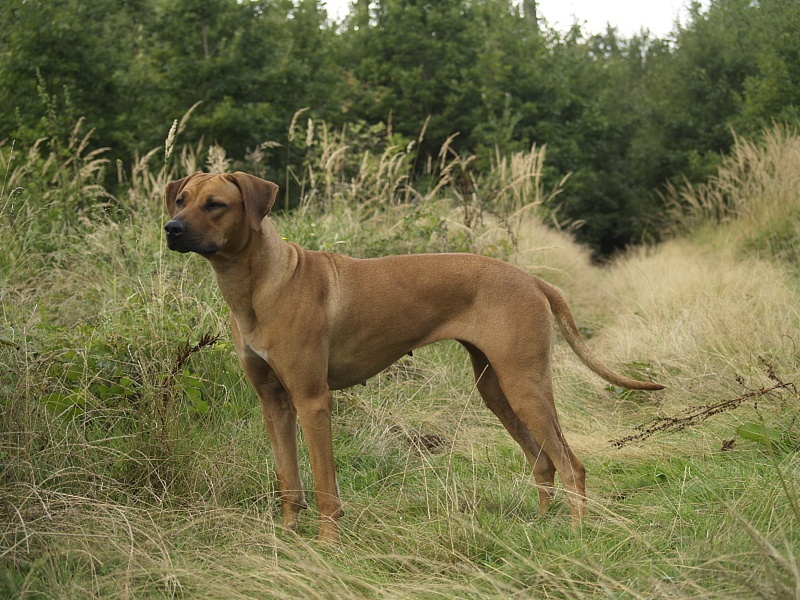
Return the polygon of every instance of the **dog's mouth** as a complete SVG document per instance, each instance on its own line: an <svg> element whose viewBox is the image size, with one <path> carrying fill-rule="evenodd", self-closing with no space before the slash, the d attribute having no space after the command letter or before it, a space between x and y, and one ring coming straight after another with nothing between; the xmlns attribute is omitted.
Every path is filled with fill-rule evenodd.
<svg viewBox="0 0 800 600"><path fill-rule="evenodd" d="M190 249L184 247L179 241L174 238L167 236L167 245L170 250L176 251L182 253L187 253L191 251Z"/></svg>
<svg viewBox="0 0 800 600"><path fill-rule="evenodd" d="M171 241L168 239L167 247L171 250L183 253L188 253L193 252L207 257L215 254L219 249L214 245L206 247L192 247L176 241Z"/></svg>
<svg viewBox="0 0 800 600"><path fill-rule="evenodd" d="M168 233L166 236L168 249L182 253L188 253L193 252L205 256L210 256L215 254L219 249L216 244L209 244L207 245L201 244L199 240L185 233L174 235Z"/></svg>

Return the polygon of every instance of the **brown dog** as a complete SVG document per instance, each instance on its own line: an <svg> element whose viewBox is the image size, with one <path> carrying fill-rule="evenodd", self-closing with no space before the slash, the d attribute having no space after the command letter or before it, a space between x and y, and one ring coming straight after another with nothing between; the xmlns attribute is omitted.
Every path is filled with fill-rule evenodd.
<svg viewBox="0 0 800 600"><path fill-rule="evenodd" d="M342 512L335 475L331 428L331 391L362 383L416 348L443 339L457 339L470 353L479 392L487 405L521 447L534 472L542 512L550 505L556 470L568 494L573 520L578 522L585 509L585 469L566 442L557 419L550 372L553 315L572 349L591 370L619 387L657 391L662 385L637 381L615 374L593 358L584 344L563 298L552 286L502 261L466 254L392 256L366 260L306 250L281 238L267 216L279 190L275 184L239 172L222 175L198 173L166 185L166 205L172 219L164 226L170 250L199 253L209 260L231 313L232 334L239 359L260 400L264 422L273 448L285 527L295 529L299 511L306 506L299 473L296 431L297 416L307 441L321 520L319 538L335 542Z"/></svg>

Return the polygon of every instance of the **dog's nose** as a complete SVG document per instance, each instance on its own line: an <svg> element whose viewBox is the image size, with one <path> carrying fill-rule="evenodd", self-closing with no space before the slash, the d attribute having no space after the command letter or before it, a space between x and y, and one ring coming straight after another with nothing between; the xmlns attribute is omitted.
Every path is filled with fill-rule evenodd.
<svg viewBox="0 0 800 600"><path fill-rule="evenodd" d="M175 219L169 221L165 224L164 228L168 236L179 236L185 231L186 227L185 222Z"/></svg>

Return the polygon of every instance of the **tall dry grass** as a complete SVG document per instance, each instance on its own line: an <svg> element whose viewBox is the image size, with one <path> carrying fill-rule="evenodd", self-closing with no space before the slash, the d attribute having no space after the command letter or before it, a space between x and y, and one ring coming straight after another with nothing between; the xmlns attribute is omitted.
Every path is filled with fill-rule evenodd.
<svg viewBox="0 0 800 600"><path fill-rule="evenodd" d="M666 196L671 209L672 232L682 237L689 234L713 237L721 236L717 244L724 246L734 245L744 252L769 258L778 258L795 266L800 258L800 173L800 139L796 131L777 125L754 140L737 137L731 153L725 157L716 175L706 183L694 186L687 183L681 190L674 189Z"/></svg>
<svg viewBox="0 0 800 600"><path fill-rule="evenodd" d="M670 201L674 212L672 221L686 228L707 223L721 223L736 220L745 220L752 224L767 224L775 219L796 216L797 205L790 200L797 197L797 191L800 186L800 140L796 132L782 126L776 126L769 130L765 131L759 139L747 139L736 135L732 151L723 160L718 172L705 183L697 185L686 184L681 190L674 190Z"/></svg>
<svg viewBox="0 0 800 600"><path fill-rule="evenodd" d="M795 350L793 343L795 332L800 331L800 310L797 306L797 287L779 266L764 260L738 258L733 249L700 247L688 240L673 240L653 249L636 251L616 262L604 279L604 284L612 293L617 307L614 327L608 327L606 346L611 353L623 355L639 345L635 340L640 339L667 363L680 364L687 371L698 371L698 357L710 368L726 367L726 371L746 369L760 356L773 360L784 356L790 364Z"/></svg>
<svg viewBox="0 0 800 600"><path fill-rule="evenodd" d="M456 343L426 347L358 389L337 394L334 410L337 465L346 512L342 547L324 548L313 542L315 514L304 514L298 536L280 531L272 461L254 400L226 338L190 357L177 379L165 383L181 344L207 332L226 331L226 313L209 270L202 260L166 252L161 235L163 185L171 178L231 164L221 149L174 146L167 162L156 149L120 171L121 191L100 200L114 210L79 213L66 235L43 239L35 228L44 212L78 205L74 192L62 196L33 169L52 177L55 168L41 145L0 198L4 244L0 319L0 595L15 597L401 598L436 597L670 598L793 597L798 585L796 545L800 532L766 449L738 438L731 451L721 452L722 441L736 436L736 425L755 416L724 415L700 428L617 451L608 444L647 418L738 395L737 372L758 386L758 356L768 358L786 379L799 378L792 331L798 331L796 281L784 258L775 259L740 243L739 231L760 231L742 215L704 229L702 219L691 233L658 247L639 250L600 269L566 232L544 225L558 218L541 184L542 148L496 160L492 173L475 174L473 157L456 154L451 145L425 168L426 183L415 188L409 177L416 145L379 131L331 129L300 114L295 121L291 148L268 145L250 154L247 170L265 174L269 151L295 158L285 177L300 209L273 217L282 234L304 245L364 256L400 251L471 250L505 257L561 286L596 353L616 369L666 382L670 389L655 395L623 395L591 375L560 342L554 359L557 401L565 434L588 467L591 516L580 530L572 531L562 496L551 514L538 515L532 476L519 450L483 405L472 382L468 359ZM773 411L767 398L758 406L765 423L774 428L797 412L789 400ZM776 456L783 473L797 472L797 452ZM25 202L26 217L9 214L8 205ZM303 452L303 481L312 486ZM84 186L100 181L84 174Z"/></svg>
<svg viewBox="0 0 800 600"><path fill-rule="evenodd" d="M800 136L782 127L776 127L756 141L737 138L732 154L724 159L717 175L701 186L688 185L674 198L675 226L684 234L658 246L636 250L616 262L606 273L605 282L619 306L620 319L626 326L609 328L608 350L628 351L638 338L650 340L656 353L692 372L702 365L711 370L745 371L761 357L777 362L795 374L799 357L795 336L800 329L796 277L800 247Z"/></svg>
<svg viewBox="0 0 800 600"><path fill-rule="evenodd" d="M336 204L379 211L393 205L434 203L444 199L452 200L462 209L462 223L468 228L479 221L483 210L489 210L506 219L513 219L521 210L548 209L566 180L559 182L549 193L545 193L542 182L546 148L534 146L528 151L515 153L509 156L495 155L487 172L478 174L475 170L476 156L457 152L452 145L458 134L454 134L445 141L436 157L429 157L417 175L413 172L419 160L417 150L424 140L427 122L415 141L399 138L383 127L347 126L335 131L327 124L308 119L304 129L298 124L299 110L290 129L289 141L304 140L299 150L299 164L289 168L285 188L299 188L299 205L302 210L331 210Z"/></svg>

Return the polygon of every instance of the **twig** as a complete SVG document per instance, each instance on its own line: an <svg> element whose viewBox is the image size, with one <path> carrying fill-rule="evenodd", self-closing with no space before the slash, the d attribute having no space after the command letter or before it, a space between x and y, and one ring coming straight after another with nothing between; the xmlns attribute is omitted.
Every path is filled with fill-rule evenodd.
<svg viewBox="0 0 800 600"><path fill-rule="evenodd" d="M190 346L188 341L179 346L177 355L170 371L165 378L162 387L161 401L158 410L162 433L166 428L166 417L168 405L172 394L172 384L176 376L181 370L190 356L208 346L214 345L219 340L219 334L213 335L210 333L205 333L196 345Z"/></svg>
<svg viewBox="0 0 800 600"><path fill-rule="evenodd" d="M179 347L175 362L164 382L164 387L167 387L171 381L183 367L186 362L191 355L199 351L205 347L214 345L219 340L219 334L213 335L210 333L205 333L196 345L190 347L188 341L184 343Z"/></svg>
<svg viewBox="0 0 800 600"><path fill-rule="evenodd" d="M779 390L789 390L795 397L799 397L795 384L791 382L783 382L776 373L773 366L766 361L762 359L762 364L769 379L775 383L771 386L749 391L735 398L712 404L690 408L681 416L657 417L634 428L640 432L615 440L610 440L610 444L619 449L632 442L641 442L660 432L676 433L706 420L718 414L734 410L750 400L761 398ZM735 380L745 388L745 380L738 374Z"/></svg>

